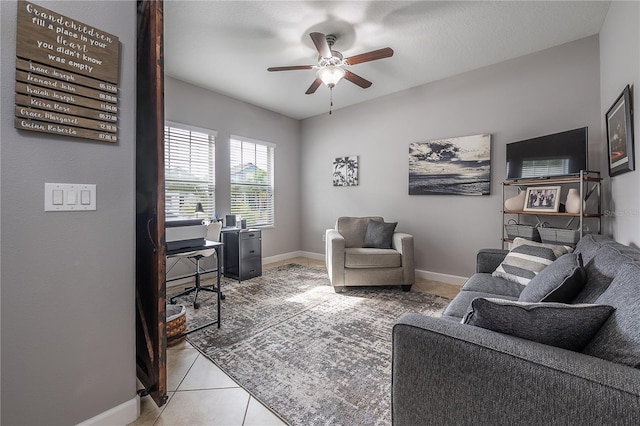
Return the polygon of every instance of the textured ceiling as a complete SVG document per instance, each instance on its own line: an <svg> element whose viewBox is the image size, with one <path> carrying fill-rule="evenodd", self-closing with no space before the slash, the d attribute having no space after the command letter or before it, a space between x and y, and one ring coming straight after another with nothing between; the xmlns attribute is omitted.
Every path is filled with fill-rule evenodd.
<svg viewBox="0 0 640 426"><path fill-rule="evenodd" d="M317 53L308 34L313 31L336 35L338 39L333 47L346 57L390 46L395 52L393 57L355 65L348 69L374 83L365 90L343 79L333 90L334 110L582 38L598 33L607 13L609 2L581 1L500 1L496 2L418 1L189 1L165 0L165 74L181 80L298 119L328 113L331 92L323 85L312 96L304 93L315 78L314 70L267 72L269 66L316 65Z"/></svg>

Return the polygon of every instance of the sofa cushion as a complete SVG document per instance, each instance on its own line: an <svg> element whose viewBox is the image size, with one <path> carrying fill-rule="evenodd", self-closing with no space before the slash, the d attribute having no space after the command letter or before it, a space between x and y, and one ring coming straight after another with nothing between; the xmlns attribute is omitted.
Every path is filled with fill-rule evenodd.
<svg viewBox="0 0 640 426"><path fill-rule="evenodd" d="M455 317L459 320L462 319L469 310L470 305L473 300L477 298L492 298L496 297L494 294L475 291L461 291L449 304L441 316ZM503 299L517 301L517 297L507 296L499 296Z"/></svg>
<svg viewBox="0 0 640 426"><path fill-rule="evenodd" d="M392 242L393 234L397 225L397 222L388 223L386 222L374 220L370 220L368 223L364 238L363 247L370 248L377 248L386 249L392 247Z"/></svg>
<svg viewBox="0 0 640 426"><path fill-rule="evenodd" d="M347 248L345 251L345 268L381 268L402 267L402 261L401 254L397 251L393 249L358 248L357 248Z"/></svg>
<svg viewBox="0 0 640 426"><path fill-rule="evenodd" d="M470 291L481 292L494 295L492 297L497 297L508 296L517 298L521 293L525 287L521 284L498 277L494 277L489 273L474 273L465 283L462 288L463 291Z"/></svg>
<svg viewBox="0 0 640 426"><path fill-rule="evenodd" d="M575 305L556 303L530 303L491 298L477 298L472 301L470 310L463 319L463 323L545 344L575 351L580 351L586 346L611 314L615 308L607 305Z"/></svg>
<svg viewBox="0 0 640 426"><path fill-rule="evenodd" d="M371 220L383 221L383 217L339 217L337 220L335 229L345 238L345 248L362 247L368 223Z"/></svg>
<svg viewBox="0 0 640 426"><path fill-rule="evenodd" d="M585 284L586 276L582 263L580 254L568 253L561 256L549 266L545 268L528 283L520 295L519 301L526 302L552 302L569 303L578 294Z"/></svg>
<svg viewBox="0 0 640 426"><path fill-rule="evenodd" d="M608 304L614 306L616 310L606 322L583 351L587 354L618 363L624 364L640 369L640 327L638 321L640 317L640 263L635 262L622 265L618 273L605 292L597 298L596 303Z"/></svg>
<svg viewBox="0 0 640 426"><path fill-rule="evenodd" d="M557 245L538 243L518 237L514 239L512 247L504 260L493 273L492 275L525 285L541 271L556 260L560 256L570 251L571 247Z"/></svg>
<svg viewBox="0 0 640 426"><path fill-rule="evenodd" d="M584 288L574 299L572 303L595 303L595 300L605 291L619 271L623 264L640 260L640 251L631 247L623 245L612 240L608 240L607 244L601 244L599 249L594 253L589 261L584 263L585 270L587 278Z"/></svg>

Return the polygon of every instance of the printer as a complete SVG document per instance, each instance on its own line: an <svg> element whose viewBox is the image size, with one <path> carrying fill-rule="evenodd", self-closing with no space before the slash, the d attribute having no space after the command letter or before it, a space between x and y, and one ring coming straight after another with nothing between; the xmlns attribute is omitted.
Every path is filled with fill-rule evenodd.
<svg viewBox="0 0 640 426"><path fill-rule="evenodd" d="M202 219L192 219L188 220L174 220L165 222L165 238L167 250L175 250L193 247L199 247L205 244L205 241L207 233L207 225L204 225Z"/></svg>

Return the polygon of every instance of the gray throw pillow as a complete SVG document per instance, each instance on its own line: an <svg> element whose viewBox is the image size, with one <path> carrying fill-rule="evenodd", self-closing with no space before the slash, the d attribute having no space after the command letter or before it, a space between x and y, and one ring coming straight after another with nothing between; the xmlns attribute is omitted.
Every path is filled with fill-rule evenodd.
<svg viewBox="0 0 640 426"><path fill-rule="evenodd" d="M596 299L596 303L609 304L615 306L616 310L600 329L589 344L584 348L583 353L614 362L640 368L640 329L638 322L640 315L640 262L622 264L616 276L607 289Z"/></svg>
<svg viewBox="0 0 640 426"><path fill-rule="evenodd" d="M522 302L552 302L567 303L571 302L584 286L586 279L586 275L582 265L581 254L569 253L563 255L547 267L538 273L525 287L520 295L518 300Z"/></svg>
<svg viewBox="0 0 640 426"><path fill-rule="evenodd" d="M493 273L492 275L524 285L526 285L541 271L562 255L572 251L572 247L549 244L538 243L519 237L514 239L510 250L503 261Z"/></svg>
<svg viewBox="0 0 640 426"><path fill-rule="evenodd" d="M363 247L368 248L392 248L392 240L393 234L397 225L397 222L393 223L389 223L381 221L370 220L367 227L364 240Z"/></svg>
<svg viewBox="0 0 640 426"><path fill-rule="evenodd" d="M614 310L613 306L584 304L576 305L553 303L529 303L489 298L477 298L472 301L470 310L463 319L463 323L483 328L537 342L574 351L581 351L591 340Z"/></svg>

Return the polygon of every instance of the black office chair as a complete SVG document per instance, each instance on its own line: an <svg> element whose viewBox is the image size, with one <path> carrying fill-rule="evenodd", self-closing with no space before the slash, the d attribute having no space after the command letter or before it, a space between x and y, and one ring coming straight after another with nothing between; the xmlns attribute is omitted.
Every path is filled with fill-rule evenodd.
<svg viewBox="0 0 640 426"><path fill-rule="evenodd" d="M176 303L175 299L182 296L195 292L195 295L193 303L194 309L198 309L200 305L197 301L199 291L217 292L221 289L216 289L214 284L207 286L200 286L200 276L205 273L209 272L213 272L213 270L205 271L200 268L200 260L206 257L212 256L216 251L215 249L208 249L203 250L182 253L174 256L178 258L188 259L195 264L196 269L195 276L195 286L186 289L182 292L170 298L170 303L175 304ZM220 242L220 232L222 227L222 223L217 221L208 225L206 240ZM178 261L166 272L168 272L180 261ZM225 298L221 293L221 299Z"/></svg>

